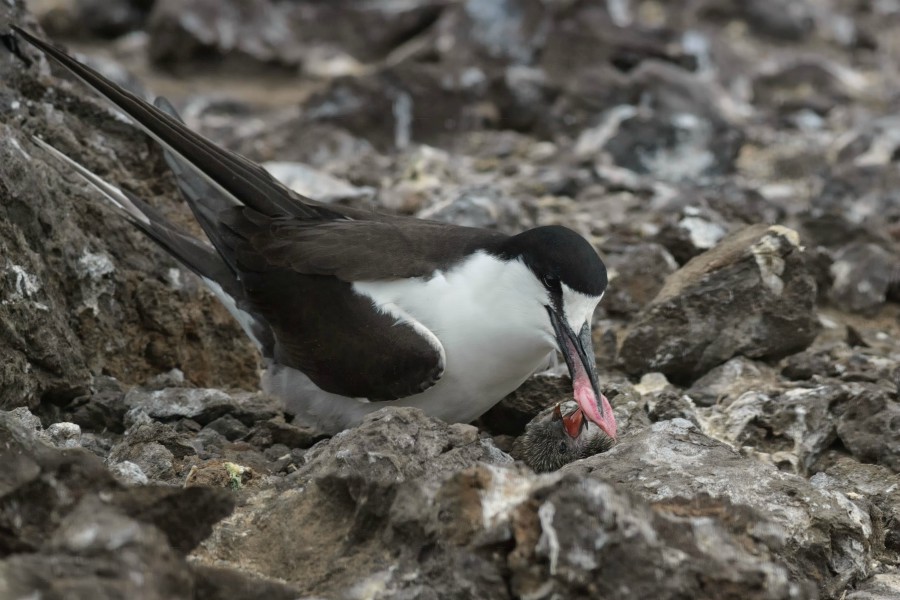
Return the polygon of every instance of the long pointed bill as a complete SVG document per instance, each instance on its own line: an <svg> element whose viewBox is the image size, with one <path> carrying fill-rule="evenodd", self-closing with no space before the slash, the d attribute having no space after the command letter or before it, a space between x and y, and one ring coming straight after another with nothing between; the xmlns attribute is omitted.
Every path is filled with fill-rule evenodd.
<svg viewBox="0 0 900 600"><path fill-rule="evenodd" d="M552 308L547 308L556 335L559 348L567 364L573 384L574 398L585 417L612 438L616 440L617 428L612 408L607 399L600 391L596 369L596 360L593 349L590 327L587 322L579 334L575 334L565 319Z"/></svg>

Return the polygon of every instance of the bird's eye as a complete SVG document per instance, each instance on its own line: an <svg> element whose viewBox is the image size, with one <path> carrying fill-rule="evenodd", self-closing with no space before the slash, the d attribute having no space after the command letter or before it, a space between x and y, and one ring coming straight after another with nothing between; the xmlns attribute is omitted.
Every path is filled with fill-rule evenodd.
<svg viewBox="0 0 900 600"><path fill-rule="evenodd" d="M559 453L564 453L567 451L568 447L567 443L564 440L559 443L558 450Z"/></svg>

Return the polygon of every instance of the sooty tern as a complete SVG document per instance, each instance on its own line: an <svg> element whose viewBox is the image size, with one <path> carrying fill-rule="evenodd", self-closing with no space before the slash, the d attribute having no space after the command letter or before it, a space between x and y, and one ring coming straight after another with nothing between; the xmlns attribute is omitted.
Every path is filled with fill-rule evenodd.
<svg viewBox="0 0 900 600"><path fill-rule="evenodd" d="M265 361L262 389L283 399L286 409L301 421L333 433L357 424L366 414L389 404L420 407L429 415L453 422L474 420L543 366L557 349L563 354L570 373L579 410L565 418L573 437L581 430L574 420L583 415L614 439L617 428L611 407L599 388L591 337L591 317L607 286L606 268L590 244L571 230L556 226L540 227L512 236L493 231L328 205L300 196L278 182L260 166L218 146L188 129L164 98L152 106L51 45L14 26L15 31L125 113L162 146L181 191L213 247L174 227L157 211L133 195L105 181L43 141L34 140L92 184L125 217L190 270L199 275L257 345Z"/></svg>

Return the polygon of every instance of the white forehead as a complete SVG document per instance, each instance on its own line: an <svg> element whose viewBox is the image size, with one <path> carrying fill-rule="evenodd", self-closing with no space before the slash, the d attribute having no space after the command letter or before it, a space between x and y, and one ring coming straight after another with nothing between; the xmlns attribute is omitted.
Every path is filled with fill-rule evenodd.
<svg viewBox="0 0 900 600"><path fill-rule="evenodd" d="M581 327L586 323L590 324L593 313L597 305L602 298L603 294L599 296L590 296L576 291L564 284L562 284L563 309L569 324L576 333L580 331Z"/></svg>

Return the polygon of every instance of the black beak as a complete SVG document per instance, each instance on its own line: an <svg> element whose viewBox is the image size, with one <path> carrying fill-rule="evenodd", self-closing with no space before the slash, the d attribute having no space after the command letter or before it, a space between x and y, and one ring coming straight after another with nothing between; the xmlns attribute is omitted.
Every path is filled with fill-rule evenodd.
<svg viewBox="0 0 900 600"><path fill-rule="evenodd" d="M592 340L590 324L586 322L577 336L563 316L555 308L547 307L551 323L553 327L559 349L565 359L573 384L575 400L587 419L593 422L612 438L616 439L616 424L612 409L604 395L600 391Z"/></svg>

